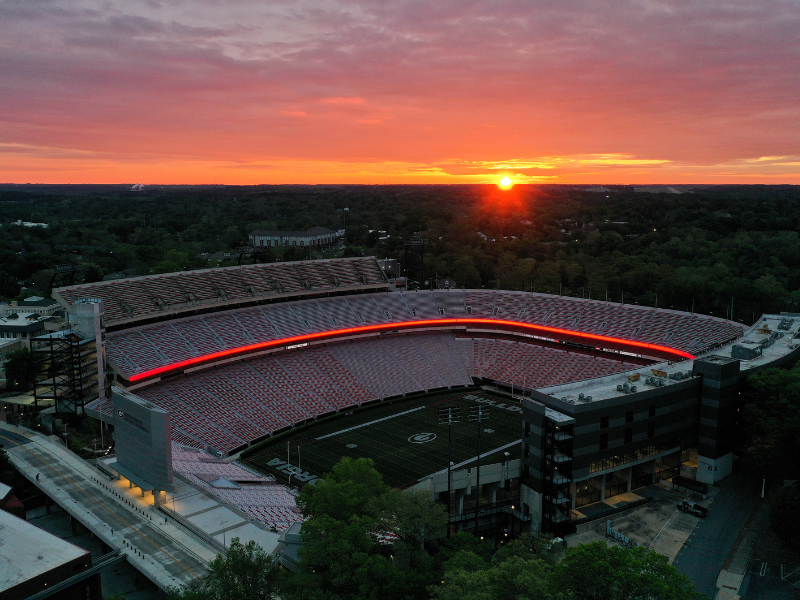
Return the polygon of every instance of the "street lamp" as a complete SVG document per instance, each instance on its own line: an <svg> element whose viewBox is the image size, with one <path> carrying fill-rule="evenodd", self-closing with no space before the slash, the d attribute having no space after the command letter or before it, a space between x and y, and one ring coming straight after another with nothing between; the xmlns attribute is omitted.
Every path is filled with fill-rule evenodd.
<svg viewBox="0 0 800 600"><path fill-rule="evenodd" d="M224 527L223 528L223 545L227 550L226 537L226 532ZM220 522L220 524L224 526L230 521L226 520L225 520Z"/></svg>

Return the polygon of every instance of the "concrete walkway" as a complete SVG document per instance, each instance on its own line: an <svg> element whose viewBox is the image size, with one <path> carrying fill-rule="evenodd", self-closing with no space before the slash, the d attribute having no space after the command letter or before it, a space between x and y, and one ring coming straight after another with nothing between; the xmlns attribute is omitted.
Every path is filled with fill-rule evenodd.
<svg viewBox="0 0 800 600"><path fill-rule="evenodd" d="M105 476L63 446L26 429L0 423L0 443L4 444L15 467L54 501L113 549L123 551L130 563L162 589L185 584L204 575L208 564L218 553L178 525L164 521L164 517L143 500L139 501Z"/></svg>

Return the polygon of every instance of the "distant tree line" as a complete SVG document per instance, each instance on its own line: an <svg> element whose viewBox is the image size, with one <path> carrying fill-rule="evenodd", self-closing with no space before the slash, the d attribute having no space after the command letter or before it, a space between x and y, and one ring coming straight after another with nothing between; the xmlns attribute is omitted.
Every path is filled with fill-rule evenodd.
<svg viewBox="0 0 800 600"><path fill-rule="evenodd" d="M303 248L271 249L260 257L266 261L366 255L404 259L404 243L412 239L426 239L425 279L437 275L455 280L459 287L528 290L708 313L749 323L763 311L800 310L800 236L800 190L795 186L705 186L684 194L638 193L625 186L603 194L556 186L518 186L503 192L492 186L182 186L146 188L144 192L132 192L125 186L0 186L0 297L9 299L20 295L20 281L31 293L46 293L55 265L71 261L82 265L79 281L92 282L114 272L145 274L236 264L237 248L248 244L248 233L255 229L305 229L318 225L336 229L345 228L344 247L322 251ZM220 263L206 257L219 251L234 254ZM48 223L48 228L19 226L17 220ZM381 240L378 232L386 230L389 237ZM422 279L421 273L409 273L412 279Z"/></svg>

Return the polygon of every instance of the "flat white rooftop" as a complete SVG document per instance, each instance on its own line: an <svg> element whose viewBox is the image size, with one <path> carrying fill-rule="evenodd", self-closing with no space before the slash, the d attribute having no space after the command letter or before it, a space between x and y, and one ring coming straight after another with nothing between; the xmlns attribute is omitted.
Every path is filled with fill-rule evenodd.
<svg viewBox="0 0 800 600"><path fill-rule="evenodd" d="M25 581L38 576L82 556L86 556L88 567L90 552L57 537L7 512L0 510L0 593Z"/></svg>
<svg viewBox="0 0 800 600"><path fill-rule="evenodd" d="M632 386L636 386L637 392L676 384L690 376L695 360L687 360L676 363L665 362L632 369L626 372L603 377L546 387L536 390L572 404L580 404L608 399L626 395L632 391ZM800 346L800 316L782 315L763 315L754 325L744 332L742 336L735 341L710 351L696 358L715 356L732 358L733 346L742 346L750 348L761 348L761 355L750 360L740 360L740 367L743 372L755 368L764 366L786 356ZM627 384L629 392L619 391L617 386ZM658 384L648 383L648 378L658 380Z"/></svg>

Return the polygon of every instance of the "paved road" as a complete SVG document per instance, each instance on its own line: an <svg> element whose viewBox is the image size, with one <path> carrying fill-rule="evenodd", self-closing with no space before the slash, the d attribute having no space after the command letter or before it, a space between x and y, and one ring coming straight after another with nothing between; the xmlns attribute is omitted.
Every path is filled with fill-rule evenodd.
<svg viewBox="0 0 800 600"><path fill-rule="evenodd" d="M0 433L0 444L2 444L8 449L11 447L13 447L30 443L31 440L28 438L18 434L10 431L2 430Z"/></svg>
<svg viewBox="0 0 800 600"><path fill-rule="evenodd" d="M673 564L682 573L689 577L698 591L713 599L716 593L716 580L739 533L759 498L761 481L737 473L721 483L719 492L711 506L708 517L700 521L684 547L678 554Z"/></svg>
<svg viewBox="0 0 800 600"><path fill-rule="evenodd" d="M50 497L110 546L127 554L128 560L162 588L172 585L180 585L205 575L207 562L217 554L172 524L162 525L161 517L120 494L114 495L114 490L105 484L91 468L64 448L38 436L27 437L3 428L0 432L0 442L5 444L16 467L32 480ZM41 473L39 482L34 479L36 473Z"/></svg>
<svg viewBox="0 0 800 600"><path fill-rule="evenodd" d="M762 576L762 562L754 562L750 567L741 590L742 600L797 600L800 596L800 591L787 581L781 580L780 565L771 565L764 570Z"/></svg>

